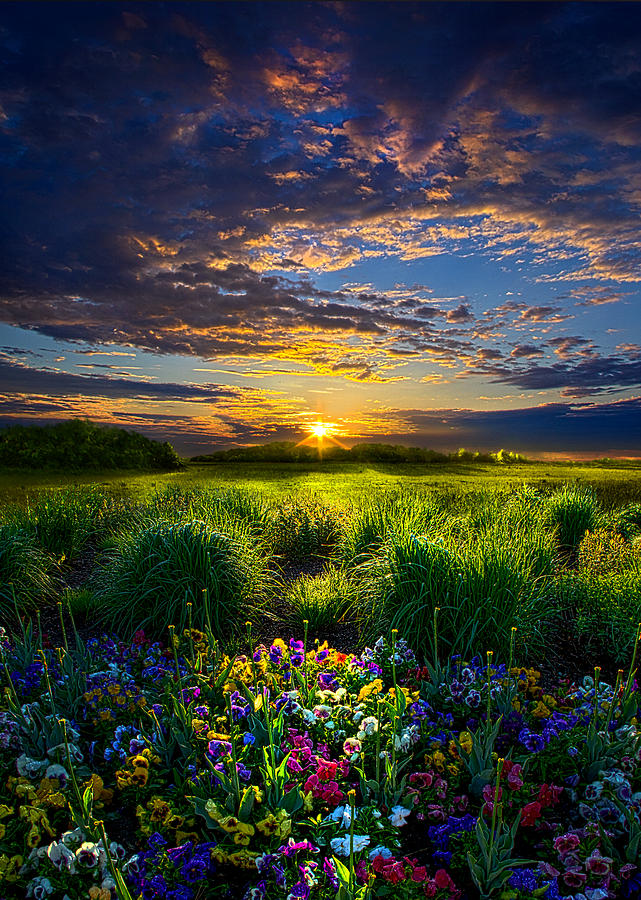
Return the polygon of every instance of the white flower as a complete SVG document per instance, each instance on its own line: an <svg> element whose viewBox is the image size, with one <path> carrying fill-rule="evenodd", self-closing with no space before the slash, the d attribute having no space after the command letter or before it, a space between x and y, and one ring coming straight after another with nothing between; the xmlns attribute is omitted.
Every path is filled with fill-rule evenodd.
<svg viewBox="0 0 641 900"><path fill-rule="evenodd" d="M392 857L392 851L383 845L378 845L373 849L369 852L368 857L371 862L377 856L381 856L385 859L388 859Z"/></svg>
<svg viewBox="0 0 641 900"><path fill-rule="evenodd" d="M37 876L31 880L27 888L27 897L31 898L32 897L36 900L42 900L52 894L54 889L51 881L47 878L41 876Z"/></svg>
<svg viewBox="0 0 641 900"><path fill-rule="evenodd" d="M75 874L75 866L76 858L74 853L63 843L53 841L47 849L47 855L52 864L60 871L65 870L69 871L71 874Z"/></svg>
<svg viewBox="0 0 641 900"><path fill-rule="evenodd" d="M348 829L351 823L351 810L350 806L346 804L345 806L340 806L335 808L332 813L327 816L324 821L332 821L339 822L343 828ZM357 814L356 812L355 819Z"/></svg>
<svg viewBox="0 0 641 900"><path fill-rule="evenodd" d="M83 842L80 847L76 850L76 858L80 864L88 868L94 868L98 863L100 859L100 851L97 845L91 842Z"/></svg>
<svg viewBox="0 0 641 900"><path fill-rule="evenodd" d="M367 736L373 736L378 730L379 724L377 718L373 716L368 716L361 721L357 737L362 740Z"/></svg>
<svg viewBox="0 0 641 900"><path fill-rule="evenodd" d="M330 845L333 853L337 855L349 856L350 852L350 836L348 835L343 838L335 838L330 841ZM355 853L359 852L369 845L371 838L367 835L353 835L353 849Z"/></svg>
<svg viewBox="0 0 641 900"><path fill-rule="evenodd" d="M16 766L18 774L22 777L35 777L41 774L46 769L46 761L39 761L26 756L26 754L22 754L16 761Z"/></svg>
<svg viewBox="0 0 641 900"><path fill-rule="evenodd" d="M75 828L75 829L62 833L61 841L68 847L70 847L75 850L85 839L85 835L81 828Z"/></svg>
<svg viewBox="0 0 641 900"><path fill-rule="evenodd" d="M406 824L406 820L411 811L399 805L392 807L392 815L388 816L388 818L394 826L401 827Z"/></svg>

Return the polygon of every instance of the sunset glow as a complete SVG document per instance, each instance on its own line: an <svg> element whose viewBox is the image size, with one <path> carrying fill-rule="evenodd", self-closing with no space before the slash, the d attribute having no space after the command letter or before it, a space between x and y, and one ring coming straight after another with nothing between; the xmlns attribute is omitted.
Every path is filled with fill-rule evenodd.
<svg viewBox="0 0 641 900"><path fill-rule="evenodd" d="M636 60L641 59L641 4L583 3L92 3L3 3L0 109L4 242L0 275L0 424L44 423L82 416L170 441L185 455L265 441L297 441L310 409L318 418L313 437L417 444L441 449L509 447L524 453L638 454L641 446L641 131Z"/></svg>

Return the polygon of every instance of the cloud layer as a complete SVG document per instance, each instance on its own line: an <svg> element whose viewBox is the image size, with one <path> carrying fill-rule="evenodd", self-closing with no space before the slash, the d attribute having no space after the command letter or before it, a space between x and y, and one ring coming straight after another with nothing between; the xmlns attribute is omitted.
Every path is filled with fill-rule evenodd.
<svg viewBox="0 0 641 900"><path fill-rule="evenodd" d="M288 361L303 375L377 386L407 380L419 384L501 384L569 400L641 387L639 292L641 184L641 5L589 3L189 3L5 4L0 87L1 225L0 320L61 341L208 360L234 358ZM69 374L67 387L81 383L86 396L140 398L143 383ZM474 260L480 281L472 288L457 264ZM617 317L618 337L607 338L606 318ZM507 272L529 291L506 290ZM199 403L199 397L184 383L182 401ZM423 283L426 266L440 287ZM8 392L17 373L3 371Z"/></svg>

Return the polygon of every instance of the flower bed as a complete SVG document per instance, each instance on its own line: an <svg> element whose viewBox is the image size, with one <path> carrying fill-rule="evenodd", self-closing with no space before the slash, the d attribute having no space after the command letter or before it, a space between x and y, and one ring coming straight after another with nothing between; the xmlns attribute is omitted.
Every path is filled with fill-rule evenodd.
<svg viewBox="0 0 641 900"><path fill-rule="evenodd" d="M541 685L537 671L460 658L420 668L411 650L393 634L358 656L294 640L253 647L251 653L230 658L207 635L189 629L166 647L138 633L130 645L108 636L45 652L29 627L18 640L2 639L6 689L0 721L0 896L7 898L197 900L204 898L432 898L573 898L585 900L641 896L641 755L636 727L638 697L632 671L620 674L614 687L586 676L582 684Z"/></svg>

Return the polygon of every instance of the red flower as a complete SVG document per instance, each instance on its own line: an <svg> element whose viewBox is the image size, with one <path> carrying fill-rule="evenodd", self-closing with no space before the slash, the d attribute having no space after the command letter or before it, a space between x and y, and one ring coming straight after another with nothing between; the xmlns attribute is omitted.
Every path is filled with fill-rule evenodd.
<svg viewBox="0 0 641 900"><path fill-rule="evenodd" d="M546 807L556 805L559 801L560 795L563 789L562 787L551 785L543 784L539 790L538 799L542 807Z"/></svg>
<svg viewBox="0 0 641 900"><path fill-rule="evenodd" d="M532 801L523 808L520 824L524 826L533 826L538 819L540 818L542 809L541 803L537 801Z"/></svg>

